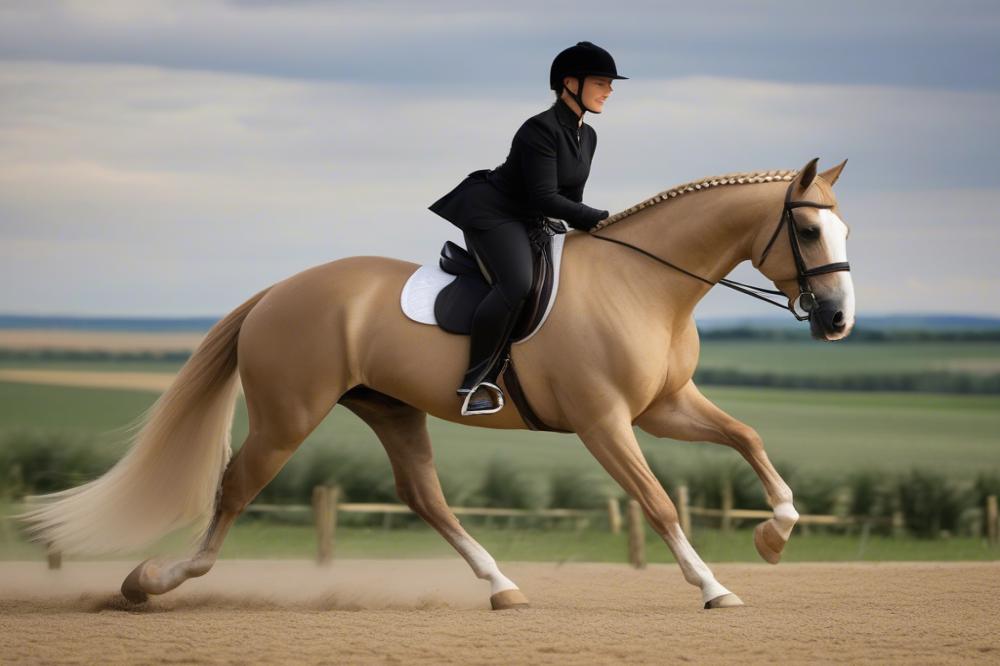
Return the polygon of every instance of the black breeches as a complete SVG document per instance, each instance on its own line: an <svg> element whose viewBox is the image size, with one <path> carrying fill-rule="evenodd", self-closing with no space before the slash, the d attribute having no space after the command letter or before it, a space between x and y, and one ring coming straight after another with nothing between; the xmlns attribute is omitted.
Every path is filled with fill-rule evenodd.
<svg viewBox="0 0 1000 666"><path fill-rule="evenodd" d="M525 222L512 221L490 229L464 231L467 247L483 264L492 281L492 288L477 308L472 322L469 369L462 386L470 389L473 384L485 380L495 382L496 378L486 374L495 369L505 340L509 336L531 287L533 276L533 257L532 248Z"/></svg>

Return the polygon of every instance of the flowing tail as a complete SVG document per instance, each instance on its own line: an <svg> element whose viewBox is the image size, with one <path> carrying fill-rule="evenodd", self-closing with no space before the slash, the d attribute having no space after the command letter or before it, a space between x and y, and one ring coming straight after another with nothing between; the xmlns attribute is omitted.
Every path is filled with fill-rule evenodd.
<svg viewBox="0 0 1000 666"><path fill-rule="evenodd" d="M27 523L30 536L64 553L95 554L137 549L179 527L195 523L200 533L208 524L223 474L231 454L231 429L239 383L237 371L237 340L246 316L268 291L262 290L213 326L166 391L138 418L129 449L125 456L100 478L78 487L46 495L27 497L28 510L18 517Z"/></svg>

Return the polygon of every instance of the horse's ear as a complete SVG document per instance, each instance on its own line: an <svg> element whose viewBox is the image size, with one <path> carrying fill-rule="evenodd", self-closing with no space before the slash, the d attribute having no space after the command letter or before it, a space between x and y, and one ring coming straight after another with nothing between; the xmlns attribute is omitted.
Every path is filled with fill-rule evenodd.
<svg viewBox="0 0 1000 666"><path fill-rule="evenodd" d="M793 181L797 188L803 191L807 189L812 183L816 176L816 167L819 158L817 157L809 161L798 173Z"/></svg>
<svg viewBox="0 0 1000 666"><path fill-rule="evenodd" d="M845 165L846 165L847 159L846 159L838 165L819 174L819 176L831 186L836 182Z"/></svg>

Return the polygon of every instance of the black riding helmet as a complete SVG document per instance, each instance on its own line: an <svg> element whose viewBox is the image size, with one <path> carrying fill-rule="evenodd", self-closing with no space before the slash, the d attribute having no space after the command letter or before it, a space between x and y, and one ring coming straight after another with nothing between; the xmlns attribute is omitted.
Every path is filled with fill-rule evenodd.
<svg viewBox="0 0 1000 666"><path fill-rule="evenodd" d="M575 76L578 82L577 94L566 88L582 111L597 113L584 105L582 97L585 76L602 76L614 79L627 79L628 77L618 75L615 63L610 53L588 41L582 41L573 46L563 50L554 58L550 71L550 89L559 92L563 89L563 79L567 76Z"/></svg>

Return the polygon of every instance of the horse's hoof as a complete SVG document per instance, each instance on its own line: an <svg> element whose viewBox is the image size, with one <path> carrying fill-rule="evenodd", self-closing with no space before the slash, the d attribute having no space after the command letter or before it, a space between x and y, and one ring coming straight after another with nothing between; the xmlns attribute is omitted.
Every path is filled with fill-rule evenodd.
<svg viewBox="0 0 1000 666"><path fill-rule="evenodd" d="M140 577L145 566L148 560L138 565L126 578L123 582L121 588L121 592L125 599L131 603L136 604L140 604L145 603L148 599L148 594L144 591L140 585Z"/></svg>
<svg viewBox="0 0 1000 666"><path fill-rule="evenodd" d="M754 535L754 543L759 554L765 561L771 564L776 564L780 561L784 547L787 541L781 537L771 519L761 523L755 528Z"/></svg>
<svg viewBox="0 0 1000 666"><path fill-rule="evenodd" d="M527 598L520 590L515 588L498 592L490 597L491 606L493 610L503 610L529 607L529 603Z"/></svg>
<svg viewBox="0 0 1000 666"><path fill-rule="evenodd" d="M705 603L704 608L707 609L730 608L743 606L744 604L736 594L728 593L711 600Z"/></svg>

